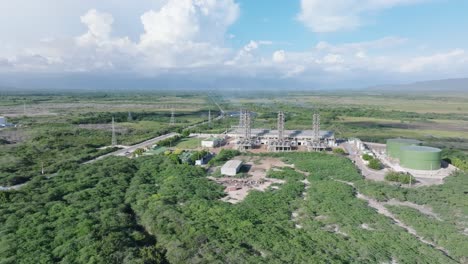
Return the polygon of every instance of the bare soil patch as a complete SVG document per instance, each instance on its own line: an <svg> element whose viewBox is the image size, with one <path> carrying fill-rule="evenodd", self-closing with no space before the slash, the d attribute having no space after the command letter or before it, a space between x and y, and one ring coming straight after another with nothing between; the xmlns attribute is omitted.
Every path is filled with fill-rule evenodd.
<svg viewBox="0 0 468 264"><path fill-rule="evenodd" d="M226 197L222 198L222 200L234 204L242 201L247 196L249 191L252 190L265 191L271 186L273 190L278 189L278 186L272 186L272 184L282 184L286 181L279 179L267 178L267 172L271 169L280 169L286 167L294 167L293 165L287 164L279 159L270 157L263 157L259 160L258 157L241 156L234 158L237 159L244 160L244 164L250 167L249 171L245 173L249 176L245 178L226 177L218 178L208 177L212 180L226 187L225 189Z"/></svg>

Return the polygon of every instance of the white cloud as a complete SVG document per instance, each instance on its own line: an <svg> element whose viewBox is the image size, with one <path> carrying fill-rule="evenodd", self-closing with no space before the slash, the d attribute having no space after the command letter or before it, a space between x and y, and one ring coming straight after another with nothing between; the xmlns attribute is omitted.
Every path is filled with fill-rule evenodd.
<svg viewBox="0 0 468 264"><path fill-rule="evenodd" d="M305 51L294 51L281 47L285 42L274 42L263 40L252 40L236 50L226 44L231 38L229 28L239 16L239 5L233 0L161 0L157 7L147 8L136 16L135 25L139 25L143 31L131 37L121 33L119 16L104 9L90 9L75 17L76 23L82 26L80 31L72 36L55 35L38 38L37 42L30 42L28 47L12 52L7 43L0 43L0 72L56 72L128 73L135 75L144 75L185 74L191 77L205 76L209 79L218 77L241 78L246 76L251 77L305 81L325 80L334 81L384 78L390 76L390 80L398 78L426 77L427 79L451 76L458 73L468 72L468 57L466 51L462 49L435 52L429 47L424 50L412 48L406 39L396 36L391 36L369 41L336 44L322 41ZM414 1L406 1L364 0L362 10L376 10ZM265 45L272 45L274 52L264 48ZM351 11L349 15L366 13ZM341 1L343 5L354 1ZM319 4L327 7L326 1Z"/></svg>
<svg viewBox="0 0 468 264"><path fill-rule="evenodd" d="M156 11L152 10L146 11L141 17L141 22L145 31L140 37L140 41L132 41L126 36L122 37L112 36L114 19L111 14L92 9L80 17L87 30L83 35L70 39L43 38L33 47L28 49L28 54L17 53L13 65L17 70L32 69L25 58L30 57L39 63L37 56L44 58L49 64L48 69L52 71L58 70L69 71L117 70L137 71L142 74L153 73L165 68L181 68L202 67L215 64L222 64L232 53L229 49L224 47L223 43L228 27L237 19L239 12L238 4L231 0L168 0ZM41 66L36 68L45 71L47 67Z"/></svg>
<svg viewBox="0 0 468 264"><path fill-rule="evenodd" d="M226 35L228 27L235 22L239 15L239 5L232 0L169 0L162 8L156 11L152 10L145 12L141 17L141 21L144 27L145 32L140 36L140 41L138 47L141 53L144 54L144 65L151 67L197 67L215 64L223 62L231 52L223 46L224 39L229 38Z"/></svg>
<svg viewBox="0 0 468 264"><path fill-rule="evenodd" d="M326 64L340 64L344 63L344 61L343 57L339 54L328 54L323 57L323 59L319 62L322 62Z"/></svg>
<svg viewBox="0 0 468 264"><path fill-rule="evenodd" d="M78 38L79 44L86 45L86 44L95 43L102 41L108 40L110 36L112 29L112 25L114 21L112 14L98 12L97 10L91 9L84 15L80 18L82 23L86 25L88 29L87 33L86 33Z"/></svg>
<svg viewBox="0 0 468 264"><path fill-rule="evenodd" d="M145 13L141 16L141 20L144 27L145 33L141 35L140 40L142 46L179 43L182 41L207 42L218 42L224 39L228 27L235 22L239 14L239 6L232 0L221 0L217 1L211 0L171 0L158 11L151 10Z"/></svg>
<svg viewBox="0 0 468 264"><path fill-rule="evenodd" d="M445 71L463 66L466 68L467 64L468 57L466 52L462 49L457 49L444 53L438 53L426 56L421 56L412 58L407 61L403 62L399 68L399 71L405 73L410 73L421 72L426 70L431 71Z"/></svg>
<svg viewBox="0 0 468 264"><path fill-rule="evenodd" d="M266 40L257 41L251 40L251 41L238 51L237 55L231 60L226 61L225 64L228 65L245 64L249 63L253 63L256 58L257 58L254 53L260 46L265 45L270 45L273 43L270 41L264 41ZM258 63L258 61L255 62Z"/></svg>
<svg viewBox="0 0 468 264"><path fill-rule="evenodd" d="M326 0L301 0L301 10L297 17L302 23L314 32L331 32L335 31L355 29L363 24L363 17L371 12L374 12L394 7L400 5L414 4L415 3L425 1L423 0Z"/></svg>
<svg viewBox="0 0 468 264"><path fill-rule="evenodd" d="M274 52L272 56L272 60L275 62L276 62L280 63L285 61L286 57L285 51L283 50L278 50Z"/></svg>

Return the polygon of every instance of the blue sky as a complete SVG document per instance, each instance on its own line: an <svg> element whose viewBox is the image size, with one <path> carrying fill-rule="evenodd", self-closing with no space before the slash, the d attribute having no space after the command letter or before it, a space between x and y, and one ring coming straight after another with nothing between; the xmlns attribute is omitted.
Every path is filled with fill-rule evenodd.
<svg viewBox="0 0 468 264"><path fill-rule="evenodd" d="M268 0L103 0L46 0L40 1L22 0L12 1L0 0L0 74L4 76L22 74L34 76L50 74L67 76L71 74L99 76L111 76L115 74L159 80L158 85L173 79L186 80L187 87L195 79L206 79L220 87L239 83L250 83L254 88L256 82L325 87L369 85L388 83L399 83L423 80L468 77L468 1L454 0L303 0L276 1Z"/></svg>

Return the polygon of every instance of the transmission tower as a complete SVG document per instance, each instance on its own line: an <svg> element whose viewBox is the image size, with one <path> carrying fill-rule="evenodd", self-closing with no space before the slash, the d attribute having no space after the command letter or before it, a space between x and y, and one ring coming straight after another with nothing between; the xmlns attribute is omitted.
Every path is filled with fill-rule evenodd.
<svg viewBox="0 0 468 264"><path fill-rule="evenodd" d="M115 131L114 117L112 117L112 140L111 144L112 146L116 146L117 144L116 136Z"/></svg>
<svg viewBox="0 0 468 264"><path fill-rule="evenodd" d="M251 136L251 115L249 111L245 110L243 112L243 121L244 127L243 125L244 131L244 137L246 140L250 140Z"/></svg>
<svg viewBox="0 0 468 264"><path fill-rule="evenodd" d="M24 101L23 106L23 115L26 116L26 104Z"/></svg>
<svg viewBox="0 0 468 264"><path fill-rule="evenodd" d="M285 123L284 113L283 111L279 111L278 114L277 126L278 132L278 139L279 141L283 141L284 137L284 121Z"/></svg>
<svg viewBox="0 0 468 264"><path fill-rule="evenodd" d="M212 126L211 113L211 109L209 109L208 116L208 124L211 129Z"/></svg>
<svg viewBox="0 0 468 264"><path fill-rule="evenodd" d="M313 115L313 139L315 142L319 142L320 140L320 114L317 112L316 111Z"/></svg>
<svg viewBox="0 0 468 264"><path fill-rule="evenodd" d="M128 121L129 122L133 121L133 118L131 112L128 112L127 122Z"/></svg>
<svg viewBox="0 0 468 264"><path fill-rule="evenodd" d="M171 113L170 124L171 126L175 125L175 109L173 108L171 108Z"/></svg>
<svg viewBox="0 0 468 264"><path fill-rule="evenodd" d="M240 109L239 116L240 117L239 120L239 128L244 128L245 114L244 112L246 111L244 109Z"/></svg>

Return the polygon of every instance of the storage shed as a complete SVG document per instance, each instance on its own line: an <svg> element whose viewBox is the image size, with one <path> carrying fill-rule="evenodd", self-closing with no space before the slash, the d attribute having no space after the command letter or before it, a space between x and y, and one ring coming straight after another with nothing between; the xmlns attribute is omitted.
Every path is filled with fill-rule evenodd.
<svg viewBox="0 0 468 264"><path fill-rule="evenodd" d="M229 160L222 166L221 170L221 174L229 176L235 176L239 171L241 167L243 162L240 160Z"/></svg>

